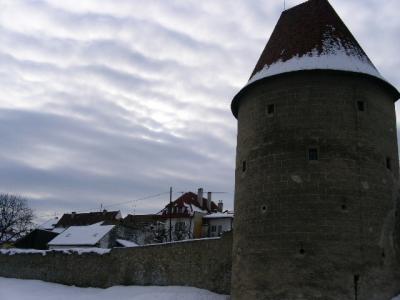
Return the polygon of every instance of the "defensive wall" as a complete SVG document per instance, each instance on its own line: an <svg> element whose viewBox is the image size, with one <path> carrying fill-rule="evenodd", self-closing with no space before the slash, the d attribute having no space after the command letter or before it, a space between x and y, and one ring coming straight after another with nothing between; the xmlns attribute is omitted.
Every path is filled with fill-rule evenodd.
<svg viewBox="0 0 400 300"><path fill-rule="evenodd" d="M204 289L223 294L230 294L230 290L232 255L232 233L225 233L221 238L194 240L129 248L114 248L108 253L103 254L93 253L74 253L70 254L59 251L50 251L34 253L0 254L0 276L23 279L33 279L82 287L94 287L105 288L117 285L153 285L164 286L169 285L190 286Z"/></svg>

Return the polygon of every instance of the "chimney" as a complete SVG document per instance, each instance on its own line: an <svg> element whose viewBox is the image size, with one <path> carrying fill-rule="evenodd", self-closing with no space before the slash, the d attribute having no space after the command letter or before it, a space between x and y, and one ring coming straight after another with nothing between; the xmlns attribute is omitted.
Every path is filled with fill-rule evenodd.
<svg viewBox="0 0 400 300"><path fill-rule="evenodd" d="M72 212L71 214L71 218L74 218L76 214L76 212Z"/></svg>
<svg viewBox="0 0 400 300"><path fill-rule="evenodd" d="M104 215L108 212L107 211L105 208L103 211L103 215Z"/></svg>
<svg viewBox="0 0 400 300"><path fill-rule="evenodd" d="M200 206L201 209L203 206L203 188L198 188L197 200Z"/></svg>
<svg viewBox="0 0 400 300"><path fill-rule="evenodd" d="M211 204L212 192L208 192L207 195L207 208L210 213L211 211Z"/></svg>
<svg viewBox="0 0 400 300"><path fill-rule="evenodd" d="M219 200L218 205L218 212L223 212L223 201L221 200Z"/></svg>

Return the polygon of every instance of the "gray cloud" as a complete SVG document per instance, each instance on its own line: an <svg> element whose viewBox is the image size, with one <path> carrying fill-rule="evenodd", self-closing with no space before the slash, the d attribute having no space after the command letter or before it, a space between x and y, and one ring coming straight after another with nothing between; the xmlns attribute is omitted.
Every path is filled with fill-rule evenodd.
<svg viewBox="0 0 400 300"><path fill-rule="evenodd" d="M201 186L208 190L229 192L217 195L233 209L234 166L236 135L236 123L229 110L231 98L246 82L281 12L283 2L267 3L261 0L243 1L170 1L120 0L116 1L78 0L65 1L51 0L2 0L0 15L0 143L0 191L23 194L30 198L39 216L55 212L88 210L102 205L111 205L166 191L171 184L177 192L191 190ZM359 1L332 0L331 2L358 39L372 60L385 77L395 85L400 86L400 75L396 71L400 65L398 35L400 24L395 13L400 7L395 0L382 2L377 0ZM136 203L136 212L147 213L156 211L164 205L168 197L162 196ZM114 207L131 213L134 203ZM302 0L287 0L289 8Z"/></svg>

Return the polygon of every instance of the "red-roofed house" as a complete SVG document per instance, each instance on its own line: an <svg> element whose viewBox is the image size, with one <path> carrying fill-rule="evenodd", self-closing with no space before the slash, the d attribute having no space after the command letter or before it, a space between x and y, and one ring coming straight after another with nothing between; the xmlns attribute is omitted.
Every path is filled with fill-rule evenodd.
<svg viewBox="0 0 400 300"><path fill-rule="evenodd" d="M203 197L203 189L199 187L197 194L190 192L185 193L170 204L166 205L165 208L158 213L159 218L165 225L168 233L169 227L169 220L171 217L172 240L179 240L195 238L202 238L202 232L203 216L213 212L218 212L218 206L211 199L211 194L209 191L207 199Z"/></svg>

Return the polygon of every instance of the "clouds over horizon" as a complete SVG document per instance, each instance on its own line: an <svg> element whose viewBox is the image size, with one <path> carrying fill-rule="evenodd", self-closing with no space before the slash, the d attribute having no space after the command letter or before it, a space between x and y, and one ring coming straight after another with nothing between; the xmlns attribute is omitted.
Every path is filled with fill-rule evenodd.
<svg viewBox="0 0 400 300"><path fill-rule="evenodd" d="M230 102L235 93L245 84L282 10L282 2L252 1L162 1L124 0L114 1L0 0L0 80L2 89L0 95L0 131L2 138L0 173L0 191L22 194L30 199L38 215L75 210L82 211L99 207L100 203L110 205L166 191L172 185L177 193L203 187L207 190L229 192L217 195L215 199L224 199L227 207L233 208L234 171L236 136L236 122L230 111ZM400 86L400 74L396 71L400 66L398 34L400 29L400 22L395 14L400 7L396 1L356 1L332 0L331 2L382 74L396 86ZM137 213L150 213L162 208L169 197L162 197L115 207L131 213L135 204ZM291 7L303 1L287 1Z"/></svg>

